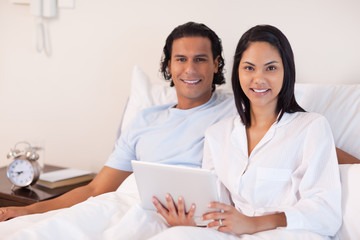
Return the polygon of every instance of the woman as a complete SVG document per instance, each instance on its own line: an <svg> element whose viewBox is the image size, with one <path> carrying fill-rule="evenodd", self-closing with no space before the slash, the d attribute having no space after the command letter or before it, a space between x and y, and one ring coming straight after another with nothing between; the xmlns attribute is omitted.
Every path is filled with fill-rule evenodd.
<svg viewBox="0 0 360 240"><path fill-rule="evenodd" d="M206 131L203 167L215 170L220 186L226 188L230 193L234 205L228 205L221 203L212 203L208 206L222 211L204 214L204 220L213 220L206 229L187 227L174 227L158 235L153 239L165 239L169 237L181 239L222 239L313 239L329 239L335 235L341 224L341 188L335 148L330 127L325 118L318 114L305 112L297 103L294 96L295 72L294 58L290 44L282 32L273 26L259 25L250 29L241 37L236 50L232 75L232 84L236 105L239 115L215 124Z"/></svg>

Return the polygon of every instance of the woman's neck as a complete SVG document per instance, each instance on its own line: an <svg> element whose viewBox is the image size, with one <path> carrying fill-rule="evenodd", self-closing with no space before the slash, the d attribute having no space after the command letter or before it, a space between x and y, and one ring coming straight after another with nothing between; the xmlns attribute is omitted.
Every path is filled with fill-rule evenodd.
<svg viewBox="0 0 360 240"><path fill-rule="evenodd" d="M249 157L251 153L255 147L265 135L277 118L277 115L274 108L250 108L251 125L248 127L246 129L248 145L248 155Z"/></svg>
<svg viewBox="0 0 360 240"><path fill-rule="evenodd" d="M251 107L250 114L251 122L251 126L249 127L261 128L265 128L269 129L274 122L276 121L278 114L277 114L275 109L273 108L265 108L267 107L262 108L256 107L258 108Z"/></svg>

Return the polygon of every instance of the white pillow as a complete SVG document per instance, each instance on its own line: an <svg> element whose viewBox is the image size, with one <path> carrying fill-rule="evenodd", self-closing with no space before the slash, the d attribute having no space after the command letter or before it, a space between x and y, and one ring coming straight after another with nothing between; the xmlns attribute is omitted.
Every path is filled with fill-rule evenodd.
<svg viewBox="0 0 360 240"><path fill-rule="evenodd" d="M297 83L295 89L295 93L298 103L307 111L317 112L325 116L329 122L332 129L333 134L336 146L341 149L360 159L360 85L330 84L305 84Z"/></svg>
<svg viewBox="0 0 360 240"><path fill-rule="evenodd" d="M174 87L170 87L170 82L165 82L152 83L146 74L141 70L139 66L135 65L133 69L131 84L130 94L123 117L121 125L121 131L123 131L131 122L139 111L146 108L153 106L158 105L169 103L176 103L177 99L175 89Z"/></svg>

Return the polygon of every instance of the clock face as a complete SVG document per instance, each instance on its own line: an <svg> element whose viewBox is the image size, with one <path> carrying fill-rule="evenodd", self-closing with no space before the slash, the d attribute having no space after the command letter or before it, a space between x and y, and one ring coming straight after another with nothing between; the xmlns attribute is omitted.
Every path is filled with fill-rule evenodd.
<svg viewBox="0 0 360 240"><path fill-rule="evenodd" d="M17 159L14 161L9 165L7 173L8 177L12 183L18 186L22 187L30 185L32 183L35 174L33 166L30 161L23 159Z"/></svg>

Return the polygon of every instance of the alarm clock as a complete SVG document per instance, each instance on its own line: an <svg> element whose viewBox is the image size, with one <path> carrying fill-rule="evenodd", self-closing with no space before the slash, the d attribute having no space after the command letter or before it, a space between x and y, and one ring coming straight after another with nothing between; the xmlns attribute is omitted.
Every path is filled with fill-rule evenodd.
<svg viewBox="0 0 360 240"><path fill-rule="evenodd" d="M39 178L41 171L41 167L37 160L39 159L39 155L36 151L36 148L32 147L28 142L19 142L15 144L14 149L11 149L6 158L11 158L14 160L10 164L7 169L7 177L15 186L20 187L27 187L36 183ZM24 144L27 145L27 148L23 150L19 150L16 146L20 144Z"/></svg>

